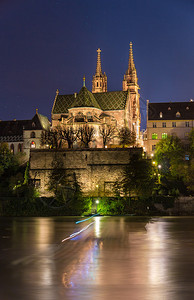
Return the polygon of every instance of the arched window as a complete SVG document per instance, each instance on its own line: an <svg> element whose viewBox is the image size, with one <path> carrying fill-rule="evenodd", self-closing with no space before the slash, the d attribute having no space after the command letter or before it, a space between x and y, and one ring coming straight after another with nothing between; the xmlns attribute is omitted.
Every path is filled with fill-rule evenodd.
<svg viewBox="0 0 194 300"><path fill-rule="evenodd" d="M35 138L36 137L35 132L31 132L30 136L31 138Z"/></svg>
<svg viewBox="0 0 194 300"><path fill-rule="evenodd" d="M14 154L14 144L11 144L10 149L11 153Z"/></svg>
<svg viewBox="0 0 194 300"><path fill-rule="evenodd" d="M36 148L36 145L34 141L32 141L30 145L30 148Z"/></svg>
<svg viewBox="0 0 194 300"><path fill-rule="evenodd" d="M22 144L19 143L18 146L18 152L22 152Z"/></svg>

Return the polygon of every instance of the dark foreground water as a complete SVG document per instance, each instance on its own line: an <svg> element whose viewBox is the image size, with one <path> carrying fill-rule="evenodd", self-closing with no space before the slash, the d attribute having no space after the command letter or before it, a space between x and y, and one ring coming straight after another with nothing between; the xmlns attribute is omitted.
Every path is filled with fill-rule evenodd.
<svg viewBox="0 0 194 300"><path fill-rule="evenodd" d="M83 223L75 224L78 218L72 217L59 217L55 218L0 218L0 300L52 300L65 299L114 300L118 299L143 300L164 300L194 299L194 217L139 218L135 217L97 217ZM80 234L62 242L63 239L68 238L70 234L77 232L85 228Z"/></svg>

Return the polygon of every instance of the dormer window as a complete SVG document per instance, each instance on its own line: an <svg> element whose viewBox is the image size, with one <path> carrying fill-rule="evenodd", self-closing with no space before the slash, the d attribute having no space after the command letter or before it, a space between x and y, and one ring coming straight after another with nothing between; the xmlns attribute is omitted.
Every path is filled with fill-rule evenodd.
<svg viewBox="0 0 194 300"><path fill-rule="evenodd" d="M164 117L163 116L163 113L161 111L160 113L160 118Z"/></svg>
<svg viewBox="0 0 194 300"><path fill-rule="evenodd" d="M168 107L169 112L171 109L171 107Z"/></svg>
<svg viewBox="0 0 194 300"><path fill-rule="evenodd" d="M189 110L189 107L187 105L186 110Z"/></svg>
<svg viewBox="0 0 194 300"><path fill-rule="evenodd" d="M35 123L33 121L32 126L33 127L35 127Z"/></svg>
<svg viewBox="0 0 194 300"><path fill-rule="evenodd" d="M176 116L178 119L180 117L180 113L181 112L177 111Z"/></svg>

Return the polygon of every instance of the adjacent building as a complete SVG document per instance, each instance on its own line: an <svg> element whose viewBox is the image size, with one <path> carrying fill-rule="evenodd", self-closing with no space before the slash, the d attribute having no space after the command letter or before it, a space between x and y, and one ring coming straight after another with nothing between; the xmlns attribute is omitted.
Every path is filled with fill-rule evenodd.
<svg viewBox="0 0 194 300"><path fill-rule="evenodd" d="M194 103L192 99L190 102L179 102L151 103L147 102L147 128L146 133L144 137L144 143L146 152L150 155L154 152L157 144L160 140L164 139L169 135L175 135L181 139L186 150L188 146L188 139L189 133L194 126Z"/></svg>
<svg viewBox="0 0 194 300"><path fill-rule="evenodd" d="M7 143L12 153L15 154L22 152L26 154L26 159L29 159L30 149L40 148L41 144L41 135L42 131L46 131L50 130L50 123L47 117L42 115L38 113L38 110L36 110L36 114L34 116L31 120L16 120L8 121L0 121L0 143Z"/></svg>

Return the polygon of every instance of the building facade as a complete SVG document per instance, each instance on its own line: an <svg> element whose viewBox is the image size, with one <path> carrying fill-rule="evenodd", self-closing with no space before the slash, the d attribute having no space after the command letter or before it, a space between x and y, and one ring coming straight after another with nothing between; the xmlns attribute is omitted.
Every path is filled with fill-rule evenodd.
<svg viewBox="0 0 194 300"><path fill-rule="evenodd" d="M57 128L57 126L65 127L72 126L76 128L85 124L94 127L95 131L95 139L92 145L92 147L102 148L102 139L99 133L100 128L105 127L114 127L118 130L123 127L127 127L136 133L137 143L139 143L140 133L140 111L139 98L140 96L138 92L139 89L137 75L133 58L132 42L130 45L128 68L123 80L123 89L120 91L107 92L107 75L102 73L101 60L101 50L97 49L97 62L96 71L92 81L92 93L88 90L85 84L85 77L83 81L83 86L78 93L67 95L60 95L58 89L57 91L52 110L52 129ZM109 146L118 144L118 139L113 137L110 141Z"/></svg>
<svg viewBox="0 0 194 300"><path fill-rule="evenodd" d="M0 121L0 143L7 143L12 153L16 154L20 152L26 154L26 160L28 160L30 153L30 149L41 148L41 137L42 131L46 131L50 130L50 123L47 117L42 115L38 113L38 110L36 110L36 114L34 116L31 120L20 120L4 121Z"/></svg>
<svg viewBox="0 0 194 300"><path fill-rule="evenodd" d="M187 150L189 132L194 126L194 103L192 100L189 102L179 102L151 103L147 102L147 128L146 133L144 137L144 144L146 152L150 155L154 153L157 143L163 139L170 135L175 135L180 138L184 145Z"/></svg>

